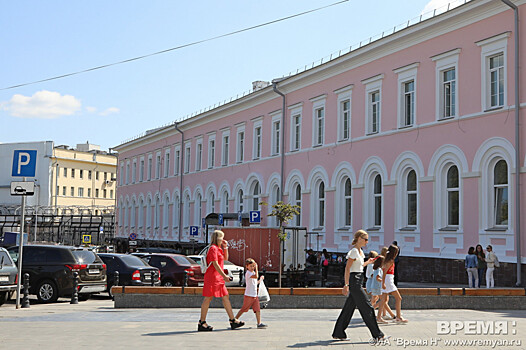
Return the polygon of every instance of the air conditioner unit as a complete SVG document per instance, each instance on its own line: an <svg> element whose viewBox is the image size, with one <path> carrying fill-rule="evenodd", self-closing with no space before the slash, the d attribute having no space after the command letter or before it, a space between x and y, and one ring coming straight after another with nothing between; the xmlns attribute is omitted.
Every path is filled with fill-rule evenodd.
<svg viewBox="0 0 526 350"><path fill-rule="evenodd" d="M111 182L112 181L106 180L103 182L107 185L109 185Z"/></svg>

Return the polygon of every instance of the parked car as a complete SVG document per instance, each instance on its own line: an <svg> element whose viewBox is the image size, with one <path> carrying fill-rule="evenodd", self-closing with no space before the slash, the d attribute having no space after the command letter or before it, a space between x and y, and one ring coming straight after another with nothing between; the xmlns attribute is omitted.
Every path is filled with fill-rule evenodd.
<svg viewBox="0 0 526 350"><path fill-rule="evenodd" d="M107 266L107 291L111 298L112 297L111 288L115 282L115 272L119 271L119 286L152 286L152 279L155 279L154 285L161 285L160 270L149 265L142 259L136 256L127 254L105 253L97 254Z"/></svg>
<svg viewBox="0 0 526 350"><path fill-rule="evenodd" d="M200 266L193 260L183 255L175 254L152 253L140 255L142 254L135 253L134 255L140 256L144 260L151 266L158 268L161 274L161 282L162 286L181 286L184 284L185 270L188 275L188 286L202 286L204 281L204 276L201 271Z"/></svg>
<svg viewBox="0 0 526 350"><path fill-rule="evenodd" d="M16 290L17 286L18 271L16 266L6 249L0 247L0 305L3 305L9 298L12 293Z"/></svg>
<svg viewBox="0 0 526 350"><path fill-rule="evenodd" d="M233 280L229 282L226 282L226 286L238 286L242 285L244 274L244 268L240 266L236 265L226 259L224 262L224 271L228 276L233 278ZM190 255L189 258L190 258L200 265L201 270L203 274L205 273L207 268L206 259L205 255Z"/></svg>
<svg viewBox="0 0 526 350"><path fill-rule="evenodd" d="M79 300L87 300L91 294L106 291L106 266L98 256L91 250L69 246L49 245L29 245L23 247L22 275L26 273L30 274L30 294L35 294L40 302L48 303L56 301L59 296L67 296L73 294L73 273L78 271L78 286ZM18 263L18 246L7 248L14 261Z"/></svg>
<svg viewBox="0 0 526 350"><path fill-rule="evenodd" d="M137 247L136 252L141 253L163 253L174 254L178 254L181 252L175 249L162 247L141 247L143 248L138 248Z"/></svg>

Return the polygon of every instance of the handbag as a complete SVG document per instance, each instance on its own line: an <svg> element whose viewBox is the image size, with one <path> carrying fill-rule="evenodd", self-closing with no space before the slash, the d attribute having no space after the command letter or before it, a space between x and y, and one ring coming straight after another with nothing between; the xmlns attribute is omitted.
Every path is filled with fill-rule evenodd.
<svg viewBox="0 0 526 350"><path fill-rule="evenodd" d="M500 268L500 263L497 256L494 254L495 258L494 263L494 267L498 268L499 266Z"/></svg>
<svg viewBox="0 0 526 350"><path fill-rule="evenodd" d="M258 294L258 298L260 303L262 302L265 303L270 301L270 296L266 287L263 281L260 281L259 286Z"/></svg>

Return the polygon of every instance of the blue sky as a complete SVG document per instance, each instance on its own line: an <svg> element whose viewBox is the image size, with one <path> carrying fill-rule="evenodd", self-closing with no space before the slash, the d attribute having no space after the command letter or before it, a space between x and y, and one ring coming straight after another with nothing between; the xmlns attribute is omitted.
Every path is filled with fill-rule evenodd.
<svg viewBox="0 0 526 350"><path fill-rule="evenodd" d="M50 140L71 146L88 141L107 149L145 131L174 121L199 110L251 89L252 80L270 81L340 50L406 22L433 8L440 8L452 0L384 0L362 1L352 0L312 13L246 32L136 61L61 79L10 89L3 88L70 73L151 53L227 33L338 2L338 0L312 0L220 1L204 0L182 1L155 0L145 1L60 1L4 1L0 5L0 142L15 142Z"/></svg>

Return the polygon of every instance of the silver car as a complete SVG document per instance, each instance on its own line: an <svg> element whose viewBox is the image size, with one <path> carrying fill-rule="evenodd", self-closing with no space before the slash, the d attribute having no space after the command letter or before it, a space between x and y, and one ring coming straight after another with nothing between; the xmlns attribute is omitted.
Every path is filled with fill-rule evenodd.
<svg viewBox="0 0 526 350"><path fill-rule="evenodd" d="M16 290L17 284L17 275L18 271L17 268L6 249L0 247L0 305L4 304L8 300L11 294Z"/></svg>

